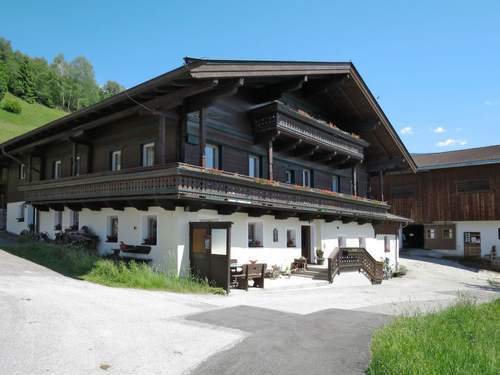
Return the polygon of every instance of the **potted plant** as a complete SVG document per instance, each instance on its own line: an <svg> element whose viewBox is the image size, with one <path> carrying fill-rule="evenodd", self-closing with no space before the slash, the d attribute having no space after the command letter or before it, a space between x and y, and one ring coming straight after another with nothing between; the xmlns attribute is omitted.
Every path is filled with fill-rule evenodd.
<svg viewBox="0 0 500 375"><path fill-rule="evenodd" d="M324 251L321 249L317 249L316 253L317 257L317 264L319 265L323 265L324 263L324 257L323 259Z"/></svg>

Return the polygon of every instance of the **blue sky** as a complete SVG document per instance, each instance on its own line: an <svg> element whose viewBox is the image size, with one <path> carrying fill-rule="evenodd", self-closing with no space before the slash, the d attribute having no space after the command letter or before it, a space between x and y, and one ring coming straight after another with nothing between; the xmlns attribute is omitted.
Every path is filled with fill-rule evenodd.
<svg viewBox="0 0 500 375"><path fill-rule="evenodd" d="M43 56L50 60L60 52L70 59L83 54L93 63L98 81L115 80L130 87L182 64L182 57L339 61L353 61L408 148L412 152L430 152L500 144L500 1L301 1L139 1L57 1L9 1L2 5L0 15L0 35L12 41L14 48L34 56Z"/></svg>

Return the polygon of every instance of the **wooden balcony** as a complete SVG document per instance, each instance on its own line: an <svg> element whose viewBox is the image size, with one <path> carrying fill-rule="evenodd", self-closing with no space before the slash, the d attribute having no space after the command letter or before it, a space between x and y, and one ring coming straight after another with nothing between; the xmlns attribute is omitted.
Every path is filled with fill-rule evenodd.
<svg viewBox="0 0 500 375"><path fill-rule="evenodd" d="M314 118L303 112L298 112L279 102L275 101L251 110L250 114L253 119L255 133L257 141L271 139L281 141L286 146L282 147L287 150L293 149L296 153L323 159L328 162L349 166L362 162L364 158L364 149L370 144L354 135L325 122Z"/></svg>
<svg viewBox="0 0 500 375"><path fill-rule="evenodd" d="M239 211L247 212L253 216L271 214L279 218L298 216L309 219L324 218L331 221L341 219L345 221L362 220L367 222L387 219L387 212L389 207L386 203L348 195L282 183L184 164L178 163L160 167L112 172L36 182L20 186L26 200L42 210L50 208L59 209L64 206L77 210L82 208L97 209L108 207L119 209L126 207L134 207L144 210L151 206L158 206L173 210L177 206L184 206L189 210L197 210L203 208L217 209L221 214L229 214Z"/></svg>

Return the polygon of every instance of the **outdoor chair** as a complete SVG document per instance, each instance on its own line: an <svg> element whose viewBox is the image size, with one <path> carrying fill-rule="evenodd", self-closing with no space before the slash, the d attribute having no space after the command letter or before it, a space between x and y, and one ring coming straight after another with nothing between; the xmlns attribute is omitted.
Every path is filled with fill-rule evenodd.
<svg viewBox="0 0 500 375"><path fill-rule="evenodd" d="M247 264L243 265L241 273L233 274L232 277L235 286L240 289L244 289L248 292L249 281L253 279L253 286L255 287L264 288L264 279L265 273L267 266L266 264Z"/></svg>

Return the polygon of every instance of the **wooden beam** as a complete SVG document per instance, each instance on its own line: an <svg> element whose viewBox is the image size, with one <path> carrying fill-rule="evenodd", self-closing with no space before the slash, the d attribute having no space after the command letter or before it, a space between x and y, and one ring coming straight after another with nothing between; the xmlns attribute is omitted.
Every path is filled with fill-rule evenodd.
<svg viewBox="0 0 500 375"><path fill-rule="evenodd" d="M199 134L198 132L199 140L199 165L203 168L207 167L206 166L206 157L205 153L206 139L206 121L207 123L206 114L207 110L203 107L202 106L199 110Z"/></svg>
<svg viewBox="0 0 500 375"><path fill-rule="evenodd" d="M103 203L97 202L82 202L82 208L84 208L88 209L92 211L100 211L103 206L104 206Z"/></svg>
<svg viewBox="0 0 500 375"><path fill-rule="evenodd" d="M114 210L120 211L124 211L125 205L126 207L126 203L122 201L107 201L105 202L104 203L104 207L111 208Z"/></svg>
<svg viewBox="0 0 500 375"><path fill-rule="evenodd" d="M158 159L160 164L162 165L166 164L166 146L167 141L166 138L166 131L167 123L166 118L164 115L160 115L158 119L159 123L158 124L159 147L158 154Z"/></svg>
<svg viewBox="0 0 500 375"><path fill-rule="evenodd" d="M126 205L134 208L140 211L148 211L149 205L150 207L150 202L147 200L128 200Z"/></svg>
<svg viewBox="0 0 500 375"><path fill-rule="evenodd" d="M304 91L306 96L315 96L320 94L324 94L330 91L335 87L342 84L347 79L348 75L342 74L344 75L339 75L333 78L327 79L318 79L310 80L304 86Z"/></svg>
<svg viewBox="0 0 500 375"><path fill-rule="evenodd" d="M72 211L81 211L83 207L81 203L65 203L64 205L69 209Z"/></svg>
<svg viewBox="0 0 500 375"><path fill-rule="evenodd" d="M380 200L383 201L384 201L384 172L383 170L379 170L379 182L380 188L379 186L380 192Z"/></svg>
<svg viewBox="0 0 500 375"><path fill-rule="evenodd" d="M295 150L294 155L298 157L309 157L314 155L320 148L320 146L316 145L312 145L314 146L308 146L300 149L300 148Z"/></svg>
<svg viewBox="0 0 500 375"><path fill-rule="evenodd" d="M357 163L352 169L352 191L354 196L357 196L357 186L358 182L357 173Z"/></svg>
<svg viewBox="0 0 500 375"><path fill-rule="evenodd" d="M366 132L373 131L382 123L378 120L374 120L376 121L366 122L355 123L349 124L343 123L342 126L343 130L350 132L358 133L359 132Z"/></svg>
<svg viewBox="0 0 500 375"><path fill-rule="evenodd" d="M298 146L299 146L303 143L302 139L297 139L299 140L289 142L281 147L278 148L277 146L276 151L278 152L288 152L296 150Z"/></svg>
<svg viewBox="0 0 500 375"><path fill-rule="evenodd" d="M239 206L222 206L217 208L217 211L219 215L229 215L234 214L234 213L239 211L241 207Z"/></svg>
<svg viewBox="0 0 500 375"><path fill-rule="evenodd" d="M225 96L229 96L233 95L237 93L238 89L244 85L244 78L239 78L241 79L229 80L221 84L215 89L203 94L199 94L191 97L186 100L186 103L188 112L192 111L197 110L201 107L207 107L213 104L216 99Z"/></svg>
<svg viewBox="0 0 500 375"><path fill-rule="evenodd" d="M341 220L342 220L342 223L347 224L352 222L357 220L353 217L349 217L343 216Z"/></svg>
<svg viewBox="0 0 500 375"><path fill-rule="evenodd" d="M294 212L288 211L278 211L280 212L276 212L273 214L276 220L285 220L289 218L297 216L298 215Z"/></svg>
<svg viewBox="0 0 500 375"><path fill-rule="evenodd" d="M308 76L301 76L299 77L290 79L280 82L255 89L253 89L251 94L255 102L265 102L279 99L284 93L296 91L302 88L304 84L308 81Z"/></svg>
<svg viewBox="0 0 500 375"><path fill-rule="evenodd" d="M270 215L271 213L272 212L268 209L262 209L254 208L250 208L248 211L248 216L251 217L260 217L264 215Z"/></svg>
<svg viewBox="0 0 500 375"><path fill-rule="evenodd" d="M318 154L314 155L313 160L317 162L328 162L326 163L333 161L336 156L337 156L337 152L336 151L326 154L322 154L316 153Z"/></svg>
<svg viewBox="0 0 500 375"><path fill-rule="evenodd" d="M394 158L392 159L386 159L378 160L375 162L370 162L366 164L367 171L370 173L377 172L377 173L381 170L386 171L401 168L404 164L405 166L406 162L404 158Z"/></svg>
<svg viewBox="0 0 500 375"><path fill-rule="evenodd" d="M268 179L272 181L273 179L273 140L269 140L268 145L267 151L268 155Z"/></svg>

